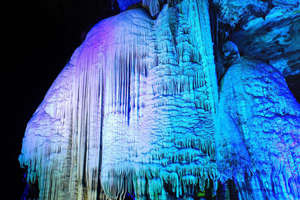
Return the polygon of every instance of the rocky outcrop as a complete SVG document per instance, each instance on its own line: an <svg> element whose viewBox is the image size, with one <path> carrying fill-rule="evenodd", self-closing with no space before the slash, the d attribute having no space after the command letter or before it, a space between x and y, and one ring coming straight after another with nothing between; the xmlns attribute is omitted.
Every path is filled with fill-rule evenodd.
<svg viewBox="0 0 300 200"><path fill-rule="evenodd" d="M231 40L236 43L241 52L242 55L252 58L262 60L271 64L286 76L299 73L299 30L300 22L299 1L262 1L258 0L246 1L238 1L216 0L214 1L215 11L217 12L218 22L223 25L228 25L227 28L220 29L221 32L227 32L227 39Z"/></svg>
<svg viewBox="0 0 300 200"><path fill-rule="evenodd" d="M271 65L279 70L284 76L294 75L300 73L300 59L299 55L300 49L300 8L295 9L283 7L275 7L263 18L256 18L241 26L241 30L233 33L232 38L235 43L238 44L240 50L243 55L253 59L259 59L269 63Z"/></svg>
<svg viewBox="0 0 300 200"><path fill-rule="evenodd" d="M241 23L245 23L254 18L257 18L265 16L268 11L270 7L270 1L254 0L245 1L233 0L212 0L213 3L216 8L218 13L219 19L223 24L227 24L228 25L232 28L238 27Z"/></svg>
<svg viewBox="0 0 300 200"><path fill-rule="evenodd" d="M226 68L223 68L223 59L222 48L225 42L230 40L238 47L240 54L251 60L260 60L271 65L275 68L280 71L283 76L287 79L289 85L297 99L300 99L299 95L295 86L299 87L299 83L295 79L300 73L300 59L299 55L300 49L299 41L300 13L299 1L292 0L268 1L253 0L251 1L239 1L213 0L213 10L211 15L214 16L214 30L215 54L216 54L219 79L224 75Z"/></svg>

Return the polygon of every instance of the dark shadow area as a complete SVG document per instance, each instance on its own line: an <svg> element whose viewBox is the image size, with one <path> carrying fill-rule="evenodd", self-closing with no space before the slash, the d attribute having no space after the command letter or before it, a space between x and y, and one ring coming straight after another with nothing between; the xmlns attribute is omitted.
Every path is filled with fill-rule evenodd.
<svg viewBox="0 0 300 200"><path fill-rule="evenodd" d="M298 102L299 104L300 102L300 88L299 90L300 86L300 74L296 75L286 77L286 81L288 85L289 88Z"/></svg>

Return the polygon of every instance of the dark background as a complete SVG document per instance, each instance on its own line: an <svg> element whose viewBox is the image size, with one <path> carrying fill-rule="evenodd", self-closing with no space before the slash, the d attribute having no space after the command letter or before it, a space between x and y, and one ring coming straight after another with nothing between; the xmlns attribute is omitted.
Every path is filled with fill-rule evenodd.
<svg viewBox="0 0 300 200"><path fill-rule="evenodd" d="M5 14L4 20L7 25L4 32L9 33L2 39L7 46L6 56L7 62L1 64L1 84L3 88L1 98L4 102L3 107L6 112L4 121L6 128L1 132L5 136L2 140L2 154L4 157L1 163L4 167L2 181L5 187L4 191L7 197L3 199L11 200L20 199L24 189L25 184L23 180L24 171L19 167L18 156L21 150L22 141L27 123L38 106L42 101L47 91L53 82L70 58L75 49L80 45L90 28L102 19L117 14L119 10L118 6L110 0L31 0L29 1L14 1L15 5L10 5L8 10L10 14ZM13 109L15 111L15 115L11 117Z"/></svg>
<svg viewBox="0 0 300 200"><path fill-rule="evenodd" d="M4 156L1 160L2 172L4 175L1 180L4 185L4 192L7 200L11 200L20 199L25 186L23 179L24 170L19 167L18 156L21 150L22 140L27 123L38 106L42 101L47 91L74 51L82 42L86 34L91 28L95 24L102 19L119 13L119 9L115 2L112 6L111 0L31 0L29 1L20 1L9 7L9 14L3 18L5 26L1 30L8 35L2 37L3 48L8 55L2 54L5 58L6 62L1 62L1 90L2 110L4 110L2 125L1 133L3 136L0 155ZM300 76L290 77L290 86L296 96L300 99L299 89L300 83Z"/></svg>

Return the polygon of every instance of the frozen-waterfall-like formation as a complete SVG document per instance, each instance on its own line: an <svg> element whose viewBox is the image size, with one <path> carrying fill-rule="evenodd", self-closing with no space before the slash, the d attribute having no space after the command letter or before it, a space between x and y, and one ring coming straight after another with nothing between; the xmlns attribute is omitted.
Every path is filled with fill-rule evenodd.
<svg viewBox="0 0 300 200"><path fill-rule="evenodd" d="M235 193L228 183L235 185L239 199L299 199L299 149L300 107L286 85L283 72L289 70L290 74L297 74L297 46L293 43L283 43L290 48L290 54L276 53L276 66L267 65L265 60L255 61L259 56L245 53L240 57L239 50L256 49L253 54L263 52L271 57L273 52L265 48L260 50L255 42L247 42L252 35L244 29L234 32L236 38L229 38L224 27L234 28L242 23L248 24L260 17L259 13L273 17L270 6L265 2L255 1L246 3L200 0L141 0L117 0L122 11L136 3L140 3L141 7L124 11L118 15L99 22L88 34L84 42L75 52L67 65L50 88L44 100L28 123L19 160L22 166L27 168L27 183L39 187L38 199L87 199L92 200L123 199L130 194L141 200L189 199L208 198L227 199L234 198ZM247 22L241 21L243 12L233 12L235 17L232 22L227 18L232 9L224 9L228 4L247 12L252 17ZM280 58L290 61L290 66L278 67ZM254 40L263 40L267 36L256 34ZM284 19L297 21L291 13ZM267 20L260 28L261 30L272 23ZM267 40L261 43L273 45L271 41ZM255 10L253 15L248 4ZM285 22L284 27L289 28L289 24ZM298 27L293 24L293 31ZM257 26L252 33L257 33Z"/></svg>
<svg viewBox="0 0 300 200"><path fill-rule="evenodd" d="M223 178L230 177L234 180L238 191L240 199L297 199L297 194L299 198L299 160L297 156L299 152L300 107L289 90L282 75L273 67L260 62L255 62L242 58L234 64L233 64L226 74L223 80L224 82L220 93L219 112L220 123L219 127L223 127L217 132L216 143L218 150L217 161L218 169L222 172Z"/></svg>

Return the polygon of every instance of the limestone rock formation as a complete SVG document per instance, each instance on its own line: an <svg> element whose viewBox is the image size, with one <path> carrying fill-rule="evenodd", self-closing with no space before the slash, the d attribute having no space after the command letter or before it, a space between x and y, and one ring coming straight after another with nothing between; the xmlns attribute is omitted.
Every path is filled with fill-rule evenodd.
<svg viewBox="0 0 300 200"><path fill-rule="evenodd" d="M299 7L278 7L276 6L270 10L268 14L263 19L262 17L251 20L247 23L242 25L240 30L234 33L232 37L234 42L239 45L240 50L242 51L243 55L253 58L262 60L269 63L280 71L285 76L299 74L300 72L300 59L299 55L300 49L300 16Z"/></svg>
<svg viewBox="0 0 300 200"><path fill-rule="evenodd" d="M242 58L230 67L222 81L219 106L220 129L217 133L216 144L218 151L218 164L219 171L222 171L225 179L229 177L234 177L241 199L297 199L299 179L299 161L296 156L299 150L300 106L295 99L289 90L282 74L273 67L260 62L250 61Z"/></svg>
<svg viewBox="0 0 300 200"><path fill-rule="evenodd" d="M295 1L176 0L117 0L122 12L95 25L51 87L43 101L28 124L23 141L22 153L19 158L21 165L27 169L27 183L38 189L37 199L124 199L129 195L141 200L152 199L228 199L232 198L247 199L300 199L299 182L299 156L300 106L289 90L284 77L299 74L299 4Z"/></svg>

